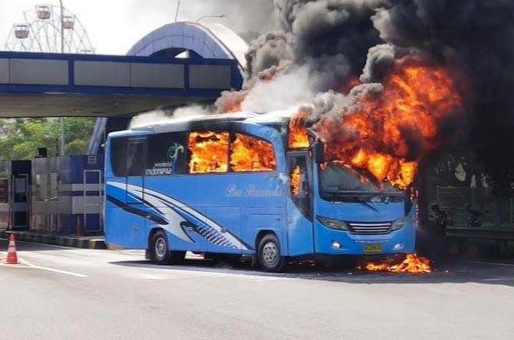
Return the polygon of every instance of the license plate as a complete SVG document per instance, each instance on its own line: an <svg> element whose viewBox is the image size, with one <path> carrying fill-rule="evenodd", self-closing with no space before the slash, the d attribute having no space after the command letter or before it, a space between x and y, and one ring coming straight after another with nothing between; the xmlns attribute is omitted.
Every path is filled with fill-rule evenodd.
<svg viewBox="0 0 514 340"><path fill-rule="evenodd" d="M364 253L378 253L382 252L382 245L380 244L370 244L364 246Z"/></svg>

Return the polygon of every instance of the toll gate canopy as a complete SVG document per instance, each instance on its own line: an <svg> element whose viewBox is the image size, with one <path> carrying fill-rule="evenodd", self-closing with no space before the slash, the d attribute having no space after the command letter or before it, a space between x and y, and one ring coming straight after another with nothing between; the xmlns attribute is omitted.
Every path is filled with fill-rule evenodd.
<svg viewBox="0 0 514 340"><path fill-rule="evenodd" d="M160 107L168 107L180 105L185 103L212 100L218 97L221 91L241 87L242 77L237 61L225 59L189 59L171 58L164 56L151 56L147 57L133 56L68 55L54 54L7 52L0 52L0 117L43 117L76 116L110 117L147 111Z"/></svg>

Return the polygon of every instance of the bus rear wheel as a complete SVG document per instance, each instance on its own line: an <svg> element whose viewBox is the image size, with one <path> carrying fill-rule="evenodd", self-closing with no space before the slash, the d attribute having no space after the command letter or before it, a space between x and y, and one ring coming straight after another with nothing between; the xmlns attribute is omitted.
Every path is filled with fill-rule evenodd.
<svg viewBox="0 0 514 340"><path fill-rule="evenodd" d="M170 251L168 239L165 232L160 230L153 234L150 245L150 251L151 259L156 263L161 265L168 264L178 264L183 261L185 256L185 252L174 251Z"/></svg>
<svg viewBox="0 0 514 340"><path fill-rule="evenodd" d="M280 244L277 237L273 234L268 234L263 237L259 243L258 250L258 261L260 266L264 271L273 272L279 272L283 271L286 262L285 257L281 255Z"/></svg>

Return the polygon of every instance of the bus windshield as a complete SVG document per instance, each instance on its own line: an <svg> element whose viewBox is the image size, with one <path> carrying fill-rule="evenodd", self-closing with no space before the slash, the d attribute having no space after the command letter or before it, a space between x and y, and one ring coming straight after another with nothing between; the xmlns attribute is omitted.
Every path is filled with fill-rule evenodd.
<svg viewBox="0 0 514 340"><path fill-rule="evenodd" d="M403 193L392 185L388 183L379 184L374 180L367 176L337 162L331 162L321 167L320 172L320 183L321 193L325 196L329 195L331 199L346 195L370 196L382 196L384 195L397 197L403 195Z"/></svg>

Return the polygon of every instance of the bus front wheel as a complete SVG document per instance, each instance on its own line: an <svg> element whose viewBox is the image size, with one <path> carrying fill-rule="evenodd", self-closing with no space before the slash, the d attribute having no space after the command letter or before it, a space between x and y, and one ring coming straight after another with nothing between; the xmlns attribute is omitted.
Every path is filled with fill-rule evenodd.
<svg viewBox="0 0 514 340"><path fill-rule="evenodd" d="M285 265L285 258L281 255L280 244L278 238L273 234L268 234L263 237L259 243L258 250L258 261L261 268L266 271L271 272L280 272L284 269Z"/></svg>
<svg viewBox="0 0 514 340"><path fill-rule="evenodd" d="M162 265L167 264L177 264L183 261L185 256L185 252L174 251L170 251L168 239L165 232L161 230L154 233L151 240L150 249L151 259L158 264Z"/></svg>

